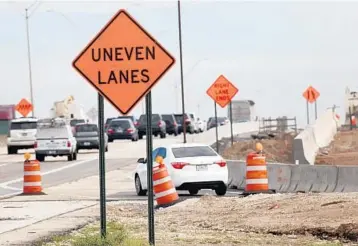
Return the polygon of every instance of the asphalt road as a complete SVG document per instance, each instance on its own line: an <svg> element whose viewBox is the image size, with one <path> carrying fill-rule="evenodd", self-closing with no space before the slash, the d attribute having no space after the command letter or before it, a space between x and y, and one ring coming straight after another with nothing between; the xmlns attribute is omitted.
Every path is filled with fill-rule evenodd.
<svg viewBox="0 0 358 246"><path fill-rule="evenodd" d="M98 175L99 171L98 164L98 150L88 151L81 150L78 156L78 160L74 161L68 162L66 157L60 157L54 158L52 157L46 158L46 161L41 163L42 181L43 188L51 187L85 178L91 176ZM4 150L0 150L0 197L22 192L23 178L23 153L28 150L22 150L18 155L7 155ZM123 167L131 165L135 166L137 159L146 155L146 141L144 139L137 142L127 141L117 141L109 144L109 150L106 154L106 172L120 169ZM188 135L188 142L215 142L215 138L214 129L200 134ZM154 147L164 146L170 144L182 142L182 134L176 137L168 135L167 139L154 138L153 143ZM136 197L135 192L129 195L123 194L119 197L126 197L131 200L133 196L137 199L144 199ZM29 153L34 152L31 149ZM248 134L241 135L242 137Z"/></svg>

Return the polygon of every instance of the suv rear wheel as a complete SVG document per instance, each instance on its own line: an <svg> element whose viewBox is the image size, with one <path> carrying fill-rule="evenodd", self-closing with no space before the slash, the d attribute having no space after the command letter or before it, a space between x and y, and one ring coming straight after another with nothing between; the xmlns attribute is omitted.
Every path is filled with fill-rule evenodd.
<svg viewBox="0 0 358 246"><path fill-rule="evenodd" d="M68 154L67 159L69 161L73 161L74 159L74 154L73 153L69 155Z"/></svg>
<svg viewBox="0 0 358 246"><path fill-rule="evenodd" d="M191 188L193 189L190 189L188 190L191 196L192 195L197 195L199 191L199 189Z"/></svg>
<svg viewBox="0 0 358 246"><path fill-rule="evenodd" d="M160 134L160 138L166 138L166 133L161 132Z"/></svg>
<svg viewBox="0 0 358 246"><path fill-rule="evenodd" d="M7 147L7 150L9 155L12 154L17 154L17 149L14 147Z"/></svg>

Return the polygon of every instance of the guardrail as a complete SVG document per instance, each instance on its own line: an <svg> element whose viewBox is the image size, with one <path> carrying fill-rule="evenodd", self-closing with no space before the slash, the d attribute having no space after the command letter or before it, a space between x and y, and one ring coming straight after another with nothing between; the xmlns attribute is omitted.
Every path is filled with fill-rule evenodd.
<svg viewBox="0 0 358 246"><path fill-rule="evenodd" d="M282 164L278 163L268 163L269 189L274 189L278 193L312 192L358 192L358 167L354 166L333 166L319 165L315 166L307 165ZM229 187L243 190L245 186L245 181L246 165L245 161L235 160L228 160L229 180Z"/></svg>

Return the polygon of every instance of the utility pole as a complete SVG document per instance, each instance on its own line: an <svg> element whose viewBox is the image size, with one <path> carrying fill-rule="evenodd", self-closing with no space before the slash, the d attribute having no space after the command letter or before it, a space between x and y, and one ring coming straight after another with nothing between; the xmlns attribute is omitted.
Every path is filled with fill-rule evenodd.
<svg viewBox="0 0 358 246"><path fill-rule="evenodd" d="M30 97L31 103L33 107L32 113L32 117L35 117L35 110L33 92L32 74L31 58L30 43L29 26L29 19L28 8L26 8L25 11L26 30L27 41L28 59L29 75L30 93Z"/></svg>
<svg viewBox="0 0 358 246"><path fill-rule="evenodd" d="M186 137L186 132L185 113L185 107L184 90L184 86L183 69L183 65L182 48L182 44L181 25L181 11L180 0L178 0L177 5L178 3L178 9L177 7L178 13L178 19L179 37L180 56L180 62L181 80L181 91L182 111L183 117L182 121L183 127L183 138L184 136L183 142L185 143L187 142Z"/></svg>

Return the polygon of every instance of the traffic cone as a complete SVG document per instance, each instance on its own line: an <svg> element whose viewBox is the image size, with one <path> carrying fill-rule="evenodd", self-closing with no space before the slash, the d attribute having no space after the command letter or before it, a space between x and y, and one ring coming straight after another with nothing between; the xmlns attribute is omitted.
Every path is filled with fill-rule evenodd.
<svg viewBox="0 0 358 246"><path fill-rule="evenodd" d="M20 195L44 195L46 194L42 192L42 179L40 167L40 162L37 160L30 160L31 156L29 153L25 153L24 158L25 156L24 166L24 170L23 189L23 193Z"/></svg>

